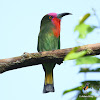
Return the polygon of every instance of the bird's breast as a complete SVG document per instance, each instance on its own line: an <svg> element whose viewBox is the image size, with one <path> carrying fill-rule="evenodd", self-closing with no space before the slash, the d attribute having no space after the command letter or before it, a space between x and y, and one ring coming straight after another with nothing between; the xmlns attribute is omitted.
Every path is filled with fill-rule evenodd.
<svg viewBox="0 0 100 100"><path fill-rule="evenodd" d="M60 22L61 20L57 18L53 18L52 21L54 25L54 27L52 29L53 32L55 37L58 38L60 35Z"/></svg>

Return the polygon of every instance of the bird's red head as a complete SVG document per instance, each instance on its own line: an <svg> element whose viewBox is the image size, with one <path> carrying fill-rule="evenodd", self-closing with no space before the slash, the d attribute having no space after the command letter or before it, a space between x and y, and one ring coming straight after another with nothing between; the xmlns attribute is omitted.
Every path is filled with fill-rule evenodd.
<svg viewBox="0 0 100 100"><path fill-rule="evenodd" d="M50 13L46 15L42 18L41 25L42 26L43 25L47 25L47 23L52 23L54 27L53 26L52 30L54 34L54 36L58 38L60 35L60 26L61 18L66 15L70 15L72 13L63 13L59 14L55 13Z"/></svg>

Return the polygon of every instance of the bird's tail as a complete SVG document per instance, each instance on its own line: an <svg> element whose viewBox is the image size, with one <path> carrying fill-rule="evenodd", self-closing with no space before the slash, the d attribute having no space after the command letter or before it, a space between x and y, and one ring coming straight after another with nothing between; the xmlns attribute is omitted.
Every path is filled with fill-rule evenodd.
<svg viewBox="0 0 100 100"><path fill-rule="evenodd" d="M45 81L44 86L43 93L54 92L54 88L53 75L53 70L49 73L45 72Z"/></svg>

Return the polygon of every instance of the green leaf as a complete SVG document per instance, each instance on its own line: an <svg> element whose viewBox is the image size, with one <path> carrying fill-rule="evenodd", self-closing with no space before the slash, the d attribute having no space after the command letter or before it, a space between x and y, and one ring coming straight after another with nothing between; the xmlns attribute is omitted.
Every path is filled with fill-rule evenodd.
<svg viewBox="0 0 100 100"><path fill-rule="evenodd" d="M86 51L75 52L81 47L76 47L74 48L65 56L64 61L69 60L76 59L83 56L88 52Z"/></svg>
<svg viewBox="0 0 100 100"><path fill-rule="evenodd" d="M81 19L79 20L79 24L83 23L90 15L90 13L85 14L82 18L81 16Z"/></svg>
<svg viewBox="0 0 100 100"><path fill-rule="evenodd" d="M80 87L78 87L71 89L67 90L63 92L63 95L69 92L71 92L77 90L82 90L82 87L78 86Z"/></svg>
<svg viewBox="0 0 100 100"><path fill-rule="evenodd" d="M89 83L89 86L92 90L92 88L98 91L100 88L100 81L89 81L91 80L82 82L83 86L84 85L87 83Z"/></svg>
<svg viewBox="0 0 100 100"><path fill-rule="evenodd" d="M89 72L89 68L81 68L79 72Z"/></svg>
<svg viewBox="0 0 100 100"><path fill-rule="evenodd" d="M83 57L79 58L76 59L76 65L87 64L91 64L100 63L100 59L96 57L88 56L87 57Z"/></svg>
<svg viewBox="0 0 100 100"><path fill-rule="evenodd" d="M86 51L79 51L81 52L76 52L68 54L64 59L65 60L63 61L68 60L76 59L83 56L88 52Z"/></svg>
<svg viewBox="0 0 100 100"><path fill-rule="evenodd" d="M92 26L87 28L87 33L89 33L93 31L96 27L97 26Z"/></svg>
<svg viewBox="0 0 100 100"><path fill-rule="evenodd" d="M100 68L93 69L91 70L88 68L81 68L79 72L100 72Z"/></svg>
<svg viewBox="0 0 100 100"><path fill-rule="evenodd" d="M79 38L84 39L88 33L92 32L96 27L97 26L91 26L84 23L77 25L76 26L74 30L74 32L77 31L79 32Z"/></svg>
<svg viewBox="0 0 100 100"><path fill-rule="evenodd" d="M75 91L77 90L78 92L78 94L76 98L75 99L76 100L96 100L96 96L94 95L92 95L92 94L94 90L95 88L97 92L99 91L100 83L100 81L85 81L81 83L83 84L82 85L75 88L64 91L63 94L64 95L70 92ZM85 87L88 82L89 84L88 88L91 89L91 91L84 93L83 88L81 87ZM93 96L91 97L80 97L82 96ZM75 100L73 99L75 98L70 98L73 100ZM98 95L99 95L99 94L98 93ZM92 90L93 89L93 91Z"/></svg>

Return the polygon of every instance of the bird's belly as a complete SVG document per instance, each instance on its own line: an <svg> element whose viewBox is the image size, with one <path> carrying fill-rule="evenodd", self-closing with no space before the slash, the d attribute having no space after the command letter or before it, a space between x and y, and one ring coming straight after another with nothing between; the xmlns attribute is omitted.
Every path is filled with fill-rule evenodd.
<svg viewBox="0 0 100 100"><path fill-rule="evenodd" d="M39 41L41 41L39 45L40 45L39 48L40 46L39 50L42 51L49 51L58 49L58 39L52 36L48 36L50 37L44 37L44 38Z"/></svg>

